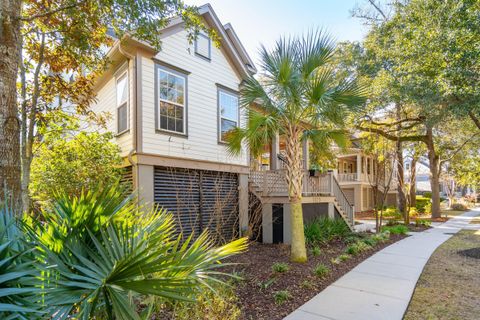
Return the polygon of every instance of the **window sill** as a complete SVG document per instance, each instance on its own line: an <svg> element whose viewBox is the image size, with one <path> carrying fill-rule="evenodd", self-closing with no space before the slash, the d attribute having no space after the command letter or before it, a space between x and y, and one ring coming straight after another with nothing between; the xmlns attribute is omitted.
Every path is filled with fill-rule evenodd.
<svg viewBox="0 0 480 320"><path fill-rule="evenodd" d="M156 128L158 129L155 130L157 134L159 134L173 136L177 137L182 138L188 139L188 134L186 133L181 133L165 130Z"/></svg>
<svg viewBox="0 0 480 320"><path fill-rule="evenodd" d="M194 53L195 55L196 56L208 62L211 62L211 58L204 56L201 54L196 52Z"/></svg>
<svg viewBox="0 0 480 320"><path fill-rule="evenodd" d="M126 134L130 132L130 129L127 129L123 131L115 134L114 137L117 138Z"/></svg>

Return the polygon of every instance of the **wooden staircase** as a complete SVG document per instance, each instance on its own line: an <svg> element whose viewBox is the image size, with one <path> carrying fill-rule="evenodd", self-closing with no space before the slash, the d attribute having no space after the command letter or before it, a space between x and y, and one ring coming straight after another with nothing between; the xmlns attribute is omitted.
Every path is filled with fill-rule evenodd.
<svg viewBox="0 0 480 320"><path fill-rule="evenodd" d="M332 202L340 215L353 232L354 223L354 206L350 203L340 187L339 183L331 172L317 176L310 176L309 170L305 170L304 175L302 197L313 197L313 201L308 202L315 203ZM249 177L249 190L258 197L262 203L268 198L288 198L288 188L286 180L286 172L283 168L278 170L251 171Z"/></svg>

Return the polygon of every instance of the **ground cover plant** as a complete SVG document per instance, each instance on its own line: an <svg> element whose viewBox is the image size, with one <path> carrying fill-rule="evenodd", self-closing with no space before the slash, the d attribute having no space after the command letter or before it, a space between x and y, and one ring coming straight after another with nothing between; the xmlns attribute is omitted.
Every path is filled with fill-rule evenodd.
<svg viewBox="0 0 480 320"><path fill-rule="evenodd" d="M322 218L317 218L310 222L305 225L305 236L307 244L310 245L326 243L334 239L338 239L345 238L351 235L352 233L350 229L342 219L331 219L324 217L320 217Z"/></svg>
<svg viewBox="0 0 480 320"><path fill-rule="evenodd" d="M0 310L0 319L25 319L46 318L65 319L69 318L86 319L96 318L107 319L141 319L137 308L137 301L156 295L172 301L194 301L199 296L211 290L212 283L224 283L219 275L228 278L228 274L218 273L219 262L246 249L246 239L241 239L217 247L205 232L194 239L192 235L185 240L175 234L175 227L172 215L160 209L153 208L148 210L141 208L133 197L125 198L124 190L116 183L84 192L78 197L59 195L48 209L41 212L37 219L27 218L23 221L7 217L12 215L6 207L2 208L0 230L0 252L3 265L12 267L0 269L6 287L12 281L11 289L3 290L2 301L6 303Z"/></svg>

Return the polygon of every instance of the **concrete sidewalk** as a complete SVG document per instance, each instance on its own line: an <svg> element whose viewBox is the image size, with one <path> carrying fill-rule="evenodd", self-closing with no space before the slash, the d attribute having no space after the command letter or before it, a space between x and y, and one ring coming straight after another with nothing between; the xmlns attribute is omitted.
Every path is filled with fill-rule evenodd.
<svg viewBox="0 0 480 320"><path fill-rule="evenodd" d="M319 320L323 319L346 320L402 319L407 308L419 277L430 256L435 250L439 246L453 235L462 229L478 229L478 225L468 225L475 216L480 215L480 209L477 208L424 232L416 233L383 249L364 261L291 314L284 320Z"/></svg>

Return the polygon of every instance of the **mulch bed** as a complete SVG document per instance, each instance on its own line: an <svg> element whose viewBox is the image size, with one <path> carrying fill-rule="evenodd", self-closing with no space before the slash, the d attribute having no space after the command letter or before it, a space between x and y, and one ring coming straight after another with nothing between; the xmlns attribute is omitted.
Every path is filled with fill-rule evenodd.
<svg viewBox="0 0 480 320"><path fill-rule="evenodd" d="M259 320L266 319L270 320L281 319L299 307L374 253L395 242L404 238L404 235L391 235L390 240L380 244L371 249L338 264L334 264L330 261L343 253L347 246L344 242L337 240L321 247L321 255L315 256L309 253L308 262L303 264L289 262L289 247L281 244L261 244L253 242L249 246L248 251L231 259L230 262L241 264L229 268L228 272L235 271L245 279L237 284L236 291L242 311L241 319L248 320L252 319ZM326 265L331 271L325 278L320 278L314 274L313 269L320 263ZM290 298L282 304L276 304L274 298L275 292L287 290ZM273 273L272 266L275 262L289 263L289 271L282 273ZM276 279L266 288L262 288L262 284L266 284L272 278Z"/></svg>

